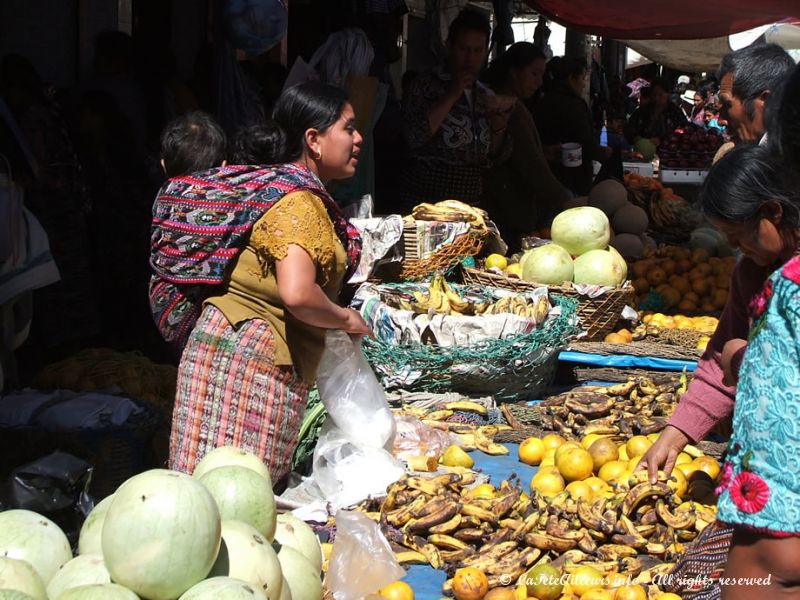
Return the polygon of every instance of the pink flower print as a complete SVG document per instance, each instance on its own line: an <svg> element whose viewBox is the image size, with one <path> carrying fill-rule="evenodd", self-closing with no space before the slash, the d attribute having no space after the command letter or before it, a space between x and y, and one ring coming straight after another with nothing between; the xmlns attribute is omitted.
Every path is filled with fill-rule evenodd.
<svg viewBox="0 0 800 600"><path fill-rule="evenodd" d="M800 283L800 257L795 256L787 262L782 269L782 275L787 278L796 283Z"/></svg>
<svg viewBox="0 0 800 600"><path fill-rule="evenodd" d="M757 475L749 471L745 471L738 474L729 488L729 492L732 500L738 509L743 512L751 514L761 511L765 506L769 498L770 492L768 484L761 478Z"/></svg>
<svg viewBox="0 0 800 600"><path fill-rule="evenodd" d="M728 460L723 466L722 471L720 477L719 484L715 490L715 494L719 496L730 486L732 478L733 470L732 463Z"/></svg>
<svg viewBox="0 0 800 600"><path fill-rule="evenodd" d="M773 284L771 279L767 279L761 290L752 299L749 306L752 320L756 320L766 312L769 302L773 294Z"/></svg>

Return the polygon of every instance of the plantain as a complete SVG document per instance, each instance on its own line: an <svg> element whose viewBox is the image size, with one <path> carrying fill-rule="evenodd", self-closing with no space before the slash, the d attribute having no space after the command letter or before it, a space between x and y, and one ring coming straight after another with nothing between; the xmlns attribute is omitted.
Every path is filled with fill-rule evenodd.
<svg viewBox="0 0 800 600"><path fill-rule="evenodd" d="M539 511L534 510L524 519L520 525L515 528L512 535L513 539L521 539L527 533L533 530L537 526L540 516Z"/></svg>
<svg viewBox="0 0 800 600"><path fill-rule="evenodd" d="M474 543L481 542L486 536L486 532L479 528L463 528L453 532L453 537L463 542Z"/></svg>
<svg viewBox="0 0 800 600"><path fill-rule="evenodd" d="M509 513L517 502L519 498L519 494L516 490L508 493L498 498L493 501L490 509L499 520Z"/></svg>
<svg viewBox="0 0 800 600"><path fill-rule="evenodd" d="M462 517L460 514L456 514L448 520L432 526L427 530L431 533L450 534L458 529L462 522Z"/></svg>
<svg viewBox="0 0 800 600"><path fill-rule="evenodd" d="M598 547L595 553L602 561L615 561L625 557L634 557L637 555L637 551L633 548L625 545L615 544L606 544Z"/></svg>
<svg viewBox="0 0 800 600"><path fill-rule="evenodd" d="M489 549L482 548L479 552L466 558L461 561L460 566L465 567L473 567L485 571L490 565L495 563L500 560L505 556L518 548L518 543L510 541L496 545Z"/></svg>
<svg viewBox="0 0 800 600"><path fill-rule="evenodd" d="M578 541L578 549L588 554L594 553L597 549L597 544L588 531L584 530L584 534L582 538Z"/></svg>
<svg viewBox="0 0 800 600"><path fill-rule="evenodd" d="M527 545L533 547L546 551L553 551L558 553L562 553L577 547L577 540L558 538L545 533L531 532L525 535L525 541Z"/></svg>
<svg viewBox="0 0 800 600"><path fill-rule="evenodd" d="M403 535L402 544L406 547L421 553L427 558L430 565L435 569L439 569L443 568L444 564L442 560L437 547L421 537L412 535L407 533Z"/></svg>
<svg viewBox="0 0 800 600"><path fill-rule="evenodd" d="M674 567L674 563L661 563L648 569L641 571L635 578L634 583L639 584L650 584L661 579L670 573Z"/></svg>
<svg viewBox="0 0 800 600"><path fill-rule="evenodd" d="M590 532L593 531L608 535L613 532L614 524L598 514L596 508L602 504L597 501L591 505L585 499L578 499L577 506L577 515L581 522Z"/></svg>
<svg viewBox="0 0 800 600"><path fill-rule="evenodd" d="M487 568L486 574L489 575L505 576L505 581L514 581L520 577L541 555L541 551L534 548L524 548L510 553Z"/></svg>
<svg viewBox="0 0 800 600"><path fill-rule="evenodd" d="M469 547L469 545L462 541L454 537L444 534L430 534L428 537L428 542L434 544L438 548L451 551L463 550Z"/></svg>
<svg viewBox="0 0 800 600"><path fill-rule="evenodd" d="M551 561L551 565L559 570L562 569L565 564L569 563L573 565L577 565L587 559L590 555L578 549L573 549L561 554Z"/></svg>
<svg viewBox="0 0 800 600"><path fill-rule="evenodd" d="M400 528L404 526L413 518L412 513L426 504L426 497L421 495L414 498L411 502L400 508L385 514L385 518L387 523L397 528Z"/></svg>
<svg viewBox="0 0 800 600"><path fill-rule="evenodd" d="M640 536L631 534L613 534L610 539L613 544L629 546L629 547L642 550L648 545L648 541L644 538Z"/></svg>
<svg viewBox="0 0 800 600"><path fill-rule="evenodd" d="M406 524L405 529L412 532L421 531L428 531L433 527L449 521L459 515L461 504L451 500L450 499L449 503L442 506L436 511L421 517L412 519Z"/></svg>
<svg viewBox="0 0 800 600"><path fill-rule="evenodd" d="M450 417L454 414L454 411L445 409L443 410L438 410L427 413L425 416L426 419L437 421L443 421Z"/></svg>
<svg viewBox="0 0 800 600"><path fill-rule="evenodd" d="M398 505L398 494L405 488L404 477L399 480L391 484L387 488L387 493L381 505L381 512L384 513L391 511Z"/></svg>
<svg viewBox="0 0 800 600"><path fill-rule="evenodd" d="M565 573L571 574L580 567L587 566L591 567L598 571L602 576L607 576L617 572L619 566L617 561L588 562L584 561L580 563L571 563L569 562L565 563L562 569Z"/></svg>
<svg viewBox="0 0 800 600"><path fill-rule="evenodd" d="M665 545L661 543L651 543L646 543L646 552L651 555L662 556L666 554L667 550Z"/></svg>
<svg viewBox="0 0 800 600"><path fill-rule="evenodd" d="M619 561L620 570L632 577L638 576L642 570L643 564L641 560L637 557L622 557Z"/></svg>
<svg viewBox="0 0 800 600"><path fill-rule="evenodd" d="M638 389L641 395L646 396L655 396L659 394L659 389L651 379L647 378L641 378L638 382Z"/></svg>
<svg viewBox="0 0 800 600"><path fill-rule="evenodd" d="M656 503L655 510L658 516L664 524L676 530L688 529L694 526L696 518L694 511L690 511L670 512L664 501L659 499Z"/></svg>
<svg viewBox="0 0 800 600"><path fill-rule="evenodd" d="M445 403L445 409L448 410L475 413L485 417L488 415L488 409L483 405L476 402L464 400L456 401Z"/></svg>
<svg viewBox="0 0 800 600"><path fill-rule="evenodd" d="M462 507L462 511L461 518L462 516L461 525L462 527L475 528L481 528L482 522L479 518L469 515L463 514L463 505Z"/></svg>
<svg viewBox="0 0 800 600"><path fill-rule="evenodd" d="M514 531L523 524L523 520L519 519L510 518L501 519L498 523L499 528L505 528L510 529Z"/></svg>
<svg viewBox="0 0 800 600"><path fill-rule="evenodd" d="M480 431L476 431L475 437L477 449L489 455L496 456L509 454L509 449L505 446L496 443Z"/></svg>
<svg viewBox="0 0 800 600"><path fill-rule="evenodd" d="M605 388L605 393L612 396L628 396L636 387L636 380L630 379L623 383L616 384Z"/></svg>
<svg viewBox="0 0 800 600"><path fill-rule="evenodd" d="M461 475L454 473L448 473L439 476L427 478L419 476L413 477L408 477L405 482L407 487L418 490L430 496L437 496L442 490L442 488L449 484L461 481Z"/></svg>
<svg viewBox="0 0 800 600"><path fill-rule="evenodd" d="M622 514L626 516L632 514L639 504L645 500L654 496L669 496L672 492L671 488L665 483L659 482L655 484L644 482L636 485L628 491L621 505Z"/></svg>
<svg viewBox="0 0 800 600"><path fill-rule="evenodd" d="M404 548L401 550L396 550L394 553L397 560L400 564L428 564L428 558L420 552Z"/></svg>
<svg viewBox="0 0 800 600"><path fill-rule="evenodd" d="M591 392L585 393L577 392L568 394L563 404L570 412L584 415L590 417L602 417L608 414L614 406L614 398L606 394Z"/></svg>
<svg viewBox="0 0 800 600"><path fill-rule="evenodd" d="M410 470L418 472L434 472L437 470L438 462L435 456L426 456L413 456L405 459Z"/></svg>
<svg viewBox="0 0 800 600"><path fill-rule="evenodd" d="M442 560L446 563L453 564L458 563L471 556L475 555L476 551L471 547L469 546L460 550L449 551L441 549L439 553Z"/></svg>
<svg viewBox="0 0 800 600"><path fill-rule="evenodd" d="M545 533L551 536L577 542L582 539L587 532L583 529L575 530L569 529L569 523L561 520L555 515L551 515L547 520L545 528Z"/></svg>

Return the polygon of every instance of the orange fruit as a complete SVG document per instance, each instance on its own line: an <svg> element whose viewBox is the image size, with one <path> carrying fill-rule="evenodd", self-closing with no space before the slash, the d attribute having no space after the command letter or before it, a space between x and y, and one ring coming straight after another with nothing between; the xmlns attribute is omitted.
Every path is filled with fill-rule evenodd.
<svg viewBox="0 0 800 600"><path fill-rule="evenodd" d="M605 464L611 461L619 459L619 454L617 446L615 442L609 438L603 438L596 441L587 449L592 457L594 471L596 472Z"/></svg>
<svg viewBox="0 0 800 600"><path fill-rule="evenodd" d="M472 489L471 494L473 499L481 498L486 499L493 499L497 496L495 487L491 484L487 483L484 483L479 485Z"/></svg>
<svg viewBox="0 0 800 600"><path fill-rule="evenodd" d="M610 591L600 588L595 588L585 592L585 593L580 596L580 600L613 600L614 596Z"/></svg>
<svg viewBox="0 0 800 600"><path fill-rule="evenodd" d="M684 497L688 489L688 481L682 470L676 468L670 473L670 478L667 482L669 487L673 489L678 496Z"/></svg>
<svg viewBox="0 0 800 600"><path fill-rule="evenodd" d="M680 596L676 594L672 593L661 593L655 597L655 600L682 600Z"/></svg>
<svg viewBox="0 0 800 600"><path fill-rule="evenodd" d="M540 465L536 473L535 473L534 477L546 474L551 474L560 475L557 468L553 465L549 465L545 466Z"/></svg>
<svg viewBox="0 0 800 600"><path fill-rule="evenodd" d="M710 289L710 282L702 276L692 280L691 285L693 291L702 297L708 293Z"/></svg>
<svg viewBox="0 0 800 600"><path fill-rule="evenodd" d="M580 447L567 450L556 458L556 465L564 480L568 482L584 480L592 475L593 471L593 462L592 455L584 449Z"/></svg>
<svg viewBox="0 0 800 600"><path fill-rule="evenodd" d="M683 274L689 272L692 268L692 264L689 260L685 259L681 259L676 262L675 274Z"/></svg>
<svg viewBox="0 0 800 600"><path fill-rule="evenodd" d="M663 284L666 280L667 276L664 270L659 267L655 267L647 273L647 278L651 285L652 286L657 286Z"/></svg>
<svg viewBox="0 0 800 600"><path fill-rule="evenodd" d="M465 567L457 570L454 576L452 589L454 595L457 600L480 600L484 598L489 590L489 586L487 576L479 569L472 567Z"/></svg>
<svg viewBox="0 0 800 600"><path fill-rule="evenodd" d="M606 579L606 585L607 589L612 589L619 588L628 584L630 580L629 576L621 573L616 572L608 575Z"/></svg>
<svg viewBox="0 0 800 600"><path fill-rule="evenodd" d="M653 260L641 260L635 262L632 266L632 273L635 278L646 278L649 271L654 265Z"/></svg>
<svg viewBox="0 0 800 600"><path fill-rule="evenodd" d="M544 456L546 449L543 442L540 438L530 437L520 444L518 453L520 461L526 464L534 466L538 465Z"/></svg>
<svg viewBox="0 0 800 600"><path fill-rule="evenodd" d="M541 600L554 600L560 596L564 587L561 581L561 570L548 563L541 563L534 566L525 573L524 579L528 596Z"/></svg>
<svg viewBox="0 0 800 600"><path fill-rule="evenodd" d="M415 597L413 589L405 582L401 581L395 581L386 586L380 590L379 589L378 595L382 598L390 600L414 600Z"/></svg>
<svg viewBox="0 0 800 600"><path fill-rule="evenodd" d="M691 291L684 294L683 300L691 302L696 305L700 300L699 296L693 291Z"/></svg>
<svg viewBox="0 0 800 600"><path fill-rule="evenodd" d="M625 338L616 333L610 333L605 336L604 341L605 343L616 344L623 344L628 343Z"/></svg>
<svg viewBox="0 0 800 600"><path fill-rule="evenodd" d="M607 483L616 481L627 472L628 468L627 462L618 460L614 461L609 461L601 467L598 473L598 477Z"/></svg>
<svg viewBox="0 0 800 600"><path fill-rule="evenodd" d="M647 293L650 289L650 282L644 277L637 277L632 283L636 292L639 294L643 294Z"/></svg>
<svg viewBox="0 0 800 600"><path fill-rule="evenodd" d="M484 596L484 600L516 600L516 594L513 588L507 587L498 587L491 590Z"/></svg>
<svg viewBox="0 0 800 600"><path fill-rule="evenodd" d="M589 486L591 490L593 495L596 495L610 489L607 483L603 480L596 476L592 476L582 481L581 483L584 483Z"/></svg>
<svg viewBox="0 0 800 600"><path fill-rule="evenodd" d="M643 456L648 449L652 446L652 442L645 436L637 435L628 440L626 444L626 448L628 456L631 457Z"/></svg>
<svg viewBox="0 0 800 600"><path fill-rule="evenodd" d="M574 594L581 596L590 590L597 588L602 588L604 581L603 574L593 567L586 565L580 566L571 573L569 578L569 582Z"/></svg>
<svg viewBox="0 0 800 600"><path fill-rule="evenodd" d="M566 442L560 446L555 450L554 456L554 460L557 462L560 456L564 455L565 453L574 449L582 448L582 445L576 441L572 440Z"/></svg>
<svg viewBox="0 0 800 600"><path fill-rule="evenodd" d="M674 274L676 269L676 261L672 259L667 259L662 261L659 265L660 268L664 270L664 271L668 277Z"/></svg>
<svg viewBox="0 0 800 600"><path fill-rule="evenodd" d="M678 464L676 465L675 469L680 470L684 475L688 479L697 469L696 465L692 462L688 462L690 463Z"/></svg>
<svg viewBox="0 0 800 600"><path fill-rule="evenodd" d="M582 498L590 502L593 497L593 492L591 486L584 481L574 481L568 484L565 489L570 495L571 498L575 500Z"/></svg>
<svg viewBox="0 0 800 600"><path fill-rule="evenodd" d="M560 474L549 473L545 473L540 475L536 475L532 478L531 485L531 491L537 491L545 497L551 497L565 490L565 482L563 478Z"/></svg>
<svg viewBox="0 0 800 600"><path fill-rule="evenodd" d="M727 303L728 297L728 291L725 289L715 289L712 293L711 297L711 301L717 309L723 309Z"/></svg>
<svg viewBox="0 0 800 600"><path fill-rule="evenodd" d="M620 330L616 333L625 339L626 343L629 343L633 341L632 338L632 332L627 329L622 329Z"/></svg>
<svg viewBox="0 0 800 600"><path fill-rule="evenodd" d="M638 585L625 585L624 587L620 587L615 591L614 600L647 600L647 594L642 586Z"/></svg>
<svg viewBox="0 0 800 600"><path fill-rule="evenodd" d="M685 277L681 275L674 275L669 278L669 282L670 286L677 290L681 295L685 294L686 292L690 291L690 284L689 280Z"/></svg>
<svg viewBox="0 0 800 600"><path fill-rule="evenodd" d="M557 448L566 441L563 437L557 434L546 434L542 439L544 444L547 449L555 449Z"/></svg>
<svg viewBox="0 0 800 600"><path fill-rule="evenodd" d="M709 256L708 252L705 249L699 248L692 250L691 259L694 264L698 264L703 263L708 260Z"/></svg>
<svg viewBox="0 0 800 600"><path fill-rule="evenodd" d="M710 476L712 480L716 480L719 475L721 469L719 463L713 457L707 456L700 456L692 461L696 468L696 469L706 473Z"/></svg>

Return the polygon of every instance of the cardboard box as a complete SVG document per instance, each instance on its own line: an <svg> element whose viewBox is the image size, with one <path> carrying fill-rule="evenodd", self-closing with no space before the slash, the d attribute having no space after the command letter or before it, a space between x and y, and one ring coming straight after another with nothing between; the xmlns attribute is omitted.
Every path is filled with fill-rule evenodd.
<svg viewBox="0 0 800 600"><path fill-rule="evenodd" d="M653 177L654 173L653 165L649 162L627 161L623 161L623 173L635 173L642 176Z"/></svg>
<svg viewBox="0 0 800 600"><path fill-rule="evenodd" d="M709 170L693 169L661 169L659 175L662 183L669 184L701 185L708 174Z"/></svg>

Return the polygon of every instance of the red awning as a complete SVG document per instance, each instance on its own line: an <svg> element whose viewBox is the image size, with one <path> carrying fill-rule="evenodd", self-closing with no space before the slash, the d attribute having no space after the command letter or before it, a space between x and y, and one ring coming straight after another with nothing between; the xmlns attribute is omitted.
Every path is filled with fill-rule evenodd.
<svg viewBox="0 0 800 600"><path fill-rule="evenodd" d="M569 28L586 33L617 39L697 39L723 36L781 20L796 15L800 10L799 0L674 0L670 1L626 0L525 0L526 3L545 16Z"/></svg>

